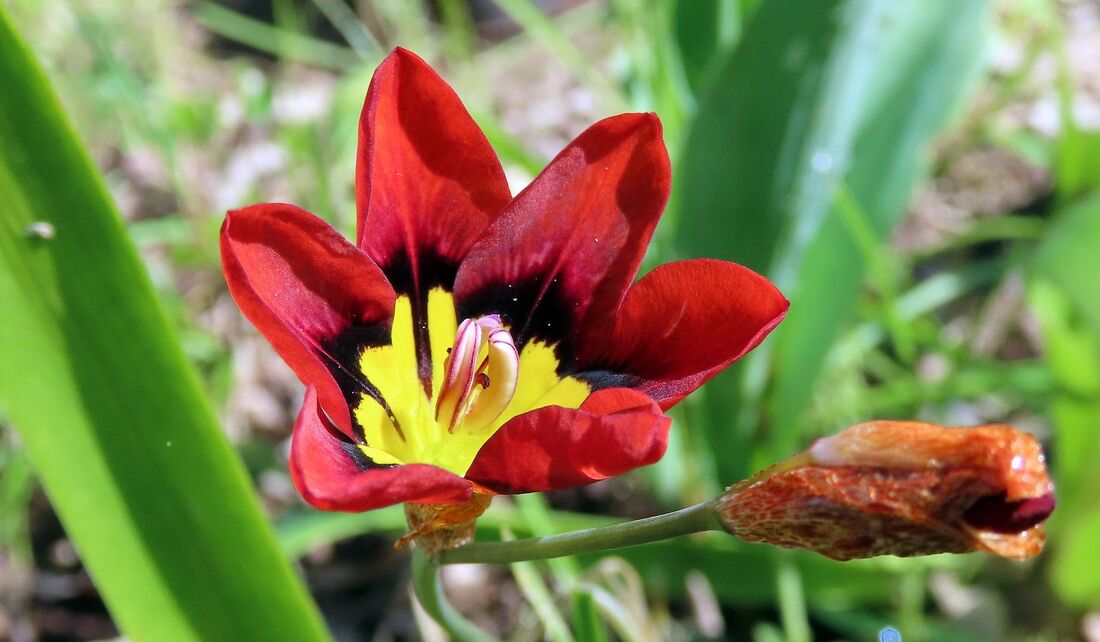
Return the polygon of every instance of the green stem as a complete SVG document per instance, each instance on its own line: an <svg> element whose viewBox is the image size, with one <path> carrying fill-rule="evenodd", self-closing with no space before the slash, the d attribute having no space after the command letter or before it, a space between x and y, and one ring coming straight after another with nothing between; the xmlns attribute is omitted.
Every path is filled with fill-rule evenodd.
<svg viewBox="0 0 1100 642"><path fill-rule="evenodd" d="M473 563L511 563L521 561L543 559L601 551L636 545L709 530L723 530L716 513L715 499L667 514L563 534L502 542L476 543L440 552L437 557L438 564Z"/></svg>
<svg viewBox="0 0 1100 642"><path fill-rule="evenodd" d="M497 642L496 639L467 620L446 600L439 577L439 564L418 549L414 549L412 559L412 575L414 591L422 607L456 642Z"/></svg>

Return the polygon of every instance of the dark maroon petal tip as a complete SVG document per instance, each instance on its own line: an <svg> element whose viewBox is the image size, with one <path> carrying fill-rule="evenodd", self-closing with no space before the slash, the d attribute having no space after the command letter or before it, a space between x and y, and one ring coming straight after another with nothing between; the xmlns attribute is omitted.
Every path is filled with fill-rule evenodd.
<svg viewBox="0 0 1100 642"><path fill-rule="evenodd" d="M1047 493L1042 496L1015 501L1007 501L1004 494L982 497L964 512L964 522L977 529L1006 534L1014 534L1023 532L1045 521L1054 512L1056 501L1054 493Z"/></svg>

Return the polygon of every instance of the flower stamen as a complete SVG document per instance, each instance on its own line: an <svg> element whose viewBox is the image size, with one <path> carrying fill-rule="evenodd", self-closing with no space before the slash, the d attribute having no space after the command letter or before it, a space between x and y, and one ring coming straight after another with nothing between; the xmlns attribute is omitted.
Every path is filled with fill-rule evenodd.
<svg viewBox="0 0 1100 642"><path fill-rule="evenodd" d="M469 395L475 381L482 338L481 326L474 319L466 319L458 327L454 344L451 349L445 362L445 376L436 405L435 420L447 426L449 432L453 432L461 413L462 406Z"/></svg>
<svg viewBox="0 0 1100 642"><path fill-rule="evenodd" d="M518 383L519 354L511 334L504 328L498 315L489 315L475 319L466 319L459 326L454 343L445 362L445 377L438 397L435 418L452 433L460 423L471 429L481 428L488 425L502 413L514 395Z"/></svg>

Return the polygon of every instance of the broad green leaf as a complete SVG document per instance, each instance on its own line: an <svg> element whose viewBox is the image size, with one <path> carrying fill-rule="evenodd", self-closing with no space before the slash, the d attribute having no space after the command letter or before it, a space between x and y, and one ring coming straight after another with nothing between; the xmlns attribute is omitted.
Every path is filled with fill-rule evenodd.
<svg viewBox="0 0 1100 642"><path fill-rule="evenodd" d="M790 253L775 250L779 245L808 244L827 210L836 173L812 171L815 154L818 167L844 165L863 109L861 98L868 90L875 59L870 54L883 45L887 33L881 28L889 3L863 0L834 0L806 4L797 0L768 0L760 7L739 42L716 75L711 91L703 99L685 148L676 188L680 211L685 213L678 232L686 249L707 256L736 256L740 262L760 271L792 270Z"/></svg>
<svg viewBox="0 0 1100 642"><path fill-rule="evenodd" d="M715 63L720 62L722 56L736 41L741 31L744 11L739 0L697 0L692 2L675 3L674 16L674 31L684 73L693 91L700 93L711 77Z"/></svg>
<svg viewBox="0 0 1100 642"><path fill-rule="evenodd" d="M1033 267L1035 271L1063 291L1092 330L1100 334L1100 297L1095 296L1100 289L1100 261L1096 251L1100 244L1100 192L1057 213L1057 222L1049 229L1042 245L1037 249Z"/></svg>
<svg viewBox="0 0 1100 642"><path fill-rule="evenodd" d="M769 275L793 302L790 316L760 352L710 386L706 399L710 438L718 458L720 479L726 483L749 472L750 439L764 413L751 400L758 398L769 375L775 382L768 403L771 437L765 460L789 454L798 440L796 425L809 401L829 346L852 315L865 270L858 243L833 206L837 188L844 183L875 233L884 237L900 216L920 167L923 148L958 102L981 57L985 19L985 0L836 0L808 3L791 0L767 0L760 6L703 100L683 158L674 195L682 250L693 256L712 256L734 260Z"/></svg>
<svg viewBox="0 0 1100 642"><path fill-rule="evenodd" d="M731 259L774 277L782 259L790 273L796 225L801 227L798 244L804 248L827 209L835 176L811 170L814 153L819 165L845 162L859 117L854 99L866 91L873 61L867 53L881 45L875 26L885 7L859 0L835 0L807 3L791 0L766 0L756 11L737 44L714 75L688 136L674 185L672 210L679 213L677 232L682 249L691 255ZM748 404L740 404L735 392L746 384L736 376L745 373L745 363L712 382L704 399L709 420L706 424L720 482L728 483L748 474L749 439L756 414ZM765 363L759 353L745 362L757 366L753 377L758 383ZM778 282L785 291L791 279L789 275Z"/></svg>
<svg viewBox="0 0 1100 642"><path fill-rule="evenodd" d="M987 17L985 0L937 0L891 4L891 34L880 52L866 101L868 105L851 152L851 160L843 177L845 189L858 206L867 226L883 244L904 212L914 183L925 171L924 157L930 140L945 124L979 73L984 58ZM794 309L776 338L774 367L777 375L768 406L773 428L770 455L783 457L796 448L798 436L794 428L811 397L829 347L852 317L868 263L849 225L839 214L839 203L835 200L814 239L805 249L797 275L788 292Z"/></svg>
<svg viewBox="0 0 1100 642"><path fill-rule="evenodd" d="M153 288L95 169L77 139L41 69L0 10L0 182L0 295L4 319L0 326L0 404L21 435L32 464L120 628L133 640L322 640L326 637L316 610L279 551L242 468L220 430L154 296Z"/></svg>
<svg viewBox="0 0 1100 642"><path fill-rule="evenodd" d="M1071 199L1087 194L1090 190L1100 189L1100 133L1082 131L1073 123L1065 123L1056 150L1055 163L1057 191L1062 198Z"/></svg>
<svg viewBox="0 0 1100 642"><path fill-rule="evenodd" d="M1094 571L1095 543L1100 534L1100 471L1095 464L1100 455L1100 326L1100 307L1096 295L1100 288L1100 259L1095 252L1100 243L1100 195L1095 195L1060 212L1033 260L1028 300L1042 327L1046 360L1057 387L1050 397L1049 413L1055 432L1053 464L1059 491L1059 505L1051 524L1052 536L1059 543L1051 569L1053 586L1066 601L1083 606L1093 605L1100 597L1100 578Z"/></svg>

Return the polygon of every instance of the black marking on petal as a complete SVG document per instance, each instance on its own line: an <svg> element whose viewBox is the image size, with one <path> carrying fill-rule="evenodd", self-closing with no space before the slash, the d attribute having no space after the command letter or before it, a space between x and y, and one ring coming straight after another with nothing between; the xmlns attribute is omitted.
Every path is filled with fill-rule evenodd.
<svg viewBox="0 0 1100 642"><path fill-rule="evenodd" d="M540 340L553 347L559 363L558 374L563 376L575 371L576 349L573 340L576 335L576 326L579 322L581 303L563 287L560 277L549 277L545 275L537 274L511 283L491 283L457 303L459 318L473 318L490 314L500 314L504 324L509 327L517 348L521 351L528 341Z"/></svg>
<svg viewBox="0 0 1100 642"><path fill-rule="evenodd" d="M341 390L350 408L356 408L365 396L380 404L390 420L399 436L404 440L405 436L395 414L376 386L365 377L360 366L360 359L365 349L390 345L391 341L391 328L380 325L372 326L352 326L327 343L323 354L328 362L329 369ZM366 444L365 432L352 415L352 426L357 442Z"/></svg>
<svg viewBox="0 0 1100 642"><path fill-rule="evenodd" d="M364 472L374 469L386 469L396 467L396 464L380 464L375 462L359 449L357 445L343 441L340 444L342 448L353 461L360 470Z"/></svg>
<svg viewBox="0 0 1100 642"><path fill-rule="evenodd" d="M627 388L638 389L643 381L643 379L635 375L604 370L575 372L571 376L588 384L592 391L609 388Z"/></svg>
<svg viewBox="0 0 1100 642"><path fill-rule="evenodd" d="M371 469L388 468L395 466L395 464L378 464L365 455L342 431L337 428L323 408L320 408L320 418L324 427L333 439L337 441L341 448L353 461L361 471L366 471Z"/></svg>
<svg viewBox="0 0 1100 642"><path fill-rule="evenodd" d="M377 389L367 381L361 370L360 359L364 349L391 345L391 328L385 325L375 325L373 326L351 326L324 344L325 353L329 358L329 369L346 398L350 401L356 393L363 392L364 388Z"/></svg>
<svg viewBox="0 0 1100 642"><path fill-rule="evenodd" d="M410 302L419 378L428 398L432 399L432 366L430 336L428 317L428 296L433 288L440 287L449 292L453 291L454 283L458 268L458 262L441 255L430 248L422 247L417 249L417 258L415 266L404 248L392 255L387 264L380 267L397 293L408 297Z"/></svg>

